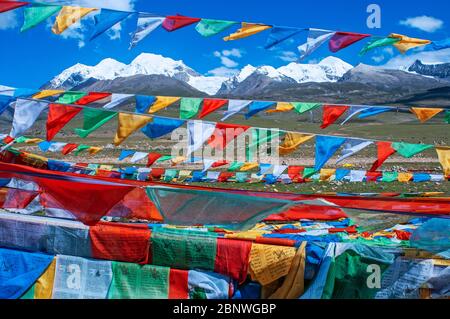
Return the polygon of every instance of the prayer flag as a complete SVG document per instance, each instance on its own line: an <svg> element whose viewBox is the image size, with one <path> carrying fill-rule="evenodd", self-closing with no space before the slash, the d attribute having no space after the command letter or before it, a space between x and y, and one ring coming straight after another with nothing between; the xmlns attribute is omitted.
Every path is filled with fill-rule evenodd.
<svg viewBox="0 0 450 319"><path fill-rule="evenodd" d="M328 105L324 105L323 110L323 119L321 127L321 129L323 129L334 123L342 114L346 112L349 108L348 106L340 106Z"/></svg>
<svg viewBox="0 0 450 319"><path fill-rule="evenodd" d="M343 147L341 151L341 155L336 161L336 163L339 163L345 159L357 153L372 144L374 143L371 141L362 140L358 139L347 139L345 143L344 142Z"/></svg>
<svg viewBox="0 0 450 319"><path fill-rule="evenodd" d="M166 17L159 17L152 14L139 12L138 17L136 31L134 32L131 40L129 49L130 49L136 46L138 42L145 38L147 36L153 31L161 25L165 18Z"/></svg>
<svg viewBox="0 0 450 319"><path fill-rule="evenodd" d="M376 142L377 146L377 153L378 158L374 163L371 168L370 171L375 171L385 162L387 158L396 152L396 150L392 147L392 143L390 142Z"/></svg>
<svg viewBox="0 0 450 319"><path fill-rule="evenodd" d="M148 123L152 121L152 117L140 115L124 113L119 113L118 118L118 125L116 134L114 139L114 143L116 146L120 145L123 141L135 131L143 127Z"/></svg>
<svg viewBox="0 0 450 319"><path fill-rule="evenodd" d="M417 154L433 147L433 145L415 144L406 143L400 142L395 142L393 143L392 144L392 148L396 150L398 154L406 158L410 158Z"/></svg>
<svg viewBox="0 0 450 319"><path fill-rule="evenodd" d="M24 2L4 0L5 1L0 1L0 13L1 13L16 9L18 8L29 4L29 2Z"/></svg>
<svg viewBox="0 0 450 319"><path fill-rule="evenodd" d="M189 156L203 145L211 136L214 132L215 128L215 123L209 123L201 121L189 121L187 125L188 131L188 144L187 155Z"/></svg>
<svg viewBox="0 0 450 319"><path fill-rule="evenodd" d="M324 136L318 135L316 137L315 160L315 166L314 168L316 172L320 170L324 165L342 145L346 140L346 138L330 136Z"/></svg>
<svg viewBox="0 0 450 319"><path fill-rule="evenodd" d="M162 27L166 30L170 32L187 26L200 21L201 19L197 18L193 18L180 15L175 15L177 16L167 16L162 23Z"/></svg>
<svg viewBox="0 0 450 319"><path fill-rule="evenodd" d="M151 105L156 101L156 97L152 96L138 95L137 94L135 98L136 100L136 112L141 114L146 113L150 106Z"/></svg>
<svg viewBox="0 0 450 319"><path fill-rule="evenodd" d="M203 102L203 106L201 111L198 117L201 118L202 118L220 108L225 105L228 101L229 100L221 99L204 99Z"/></svg>
<svg viewBox="0 0 450 319"><path fill-rule="evenodd" d="M253 101L249 106L249 110L245 117L247 119L262 111L266 110L276 104L275 102L254 101Z"/></svg>
<svg viewBox="0 0 450 319"><path fill-rule="evenodd" d="M314 135L310 135L304 134L299 133L287 132L284 137L282 144L279 147L279 154L282 155L286 155L291 153L295 151L298 147L300 145L304 143L314 137Z"/></svg>
<svg viewBox="0 0 450 319"><path fill-rule="evenodd" d="M95 26L95 30L89 40L92 40L100 35L109 29L129 16L131 12L120 11L102 8L99 14L94 16Z"/></svg>
<svg viewBox="0 0 450 319"><path fill-rule="evenodd" d="M71 120L82 110L81 108L69 106L62 104L49 104L49 111L46 126L47 133L46 137L48 141L51 141L56 134Z"/></svg>
<svg viewBox="0 0 450 319"><path fill-rule="evenodd" d="M21 135L30 128L31 128L43 110L48 107L48 103L43 101L34 101L19 99L17 99L14 109L14 114L11 132L10 132L9 136L15 138Z"/></svg>
<svg viewBox="0 0 450 319"><path fill-rule="evenodd" d="M23 32L28 30L34 27L48 18L60 10L61 10L62 6L54 5L50 5L39 3L34 3L30 6L24 8L24 21L20 31Z"/></svg>
<svg viewBox="0 0 450 319"><path fill-rule="evenodd" d="M225 116L220 120L223 121L234 115L243 109L251 103L252 103L252 101L240 100L229 100L228 104L228 108L226 112L225 110Z"/></svg>
<svg viewBox="0 0 450 319"><path fill-rule="evenodd" d="M197 24L195 28L197 32L201 35L205 37L209 37L217 34L227 29L233 25L237 23L238 22L230 21L219 20L207 19L201 19L201 21Z"/></svg>
<svg viewBox="0 0 450 319"><path fill-rule="evenodd" d="M297 113L302 114L308 111L310 111L317 108L321 106L321 104L315 103L307 103L295 102L291 102L291 103L294 107Z"/></svg>
<svg viewBox="0 0 450 319"><path fill-rule="evenodd" d="M392 45L400 40L396 38L386 37L381 38L379 37L375 37L363 47L359 53L360 57L361 56L365 55L368 51L372 50L378 47L388 46Z"/></svg>
<svg viewBox="0 0 450 319"><path fill-rule="evenodd" d="M77 92L70 91L66 92L60 97L56 101L56 103L65 104L73 104L78 100L87 95L87 93L85 92Z"/></svg>
<svg viewBox="0 0 450 319"><path fill-rule="evenodd" d="M152 105L149 111L150 114L152 114L163 109L176 102L181 99L178 97L171 97L161 96L157 96L156 98L156 102Z"/></svg>
<svg viewBox="0 0 450 319"><path fill-rule="evenodd" d="M392 33L388 37L399 39L399 41L393 44L402 54L406 53L409 50L413 48L426 45L431 43L431 41L429 40L422 39L412 38L399 34Z"/></svg>
<svg viewBox="0 0 450 319"><path fill-rule="evenodd" d="M446 147L436 147L436 152L437 152L440 163L442 166L444 171L444 175L449 178L450 174L450 148Z"/></svg>
<svg viewBox="0 0 450 319"><path fill-rule="evenodd" d="M99 92L90 92L74 102L76 103L74 104L81 105L87 105L95 102L100 103L103 101L109 101L111 96L111 93Z"/></svg>
<svg viewBox="0 0 450 319"><path fill-rule="evenodd" d="M250 126L239 125L222 123L216 123L215 131L214 131L213 135L209 138L208 143L212 148L224 149L228 144L238 136L248 130Z"/></svg>
<svg viewBox="0 0 450 319"><path fill-rule="evenodd" d="M203 101L203 99L199 98L182 98L180 104L180 118L183 119L189 119L195 116L198 112L200 108L200 106Z"/></svg>
<svg viewBox="0 0 450 319"><path fill-rule="evenodd" d="M92 12L98 9L94 8L86 8L71 6L63 6L57 17L55 22L52 28L52 32L56 34L60 34L65 31L68 27L77 22L83 17L91 12Z"/></svg>
<svg viewBox="0 0 450 319"><path fill-rule="evenodd" d="M334 36L335 32L333 31L325 30L310 28L308 34L307 38L307 42L297 47L300 53L299 59L301 60L305 58L311 54L316 50L324 43L332 37Z"/></svg>
<svg viewBox="0 0 450 319"><path fill-rule="evenodd" d="M267 39L266 46L265 44L265 49L268 49L296 35L302 31L306 30L305 29L289 27L284 27L274 26L271 30L270 34Z"/></svg>
<svg viewBox="0 0 450 319"><path fill-rule="evenodd" d="M83 116L83 129L77 128L74 130L76 134L83 138L85 138L90 134L105 124L113 118L118 114L117 112L102 110L104 109L83 108L82 112Z"/></svg>
<svg viewBox="0 0 450 319"><path fill-rule="evenodd" d="M412 107L411 110L411 112L415 114L420 121L420 122L424 123L430 119L444 110L445 109L439 108L424 108Z"/></svg>
<svg viewBox="0 0 450 319"><path fill-rule="evenodd" d="M335 53L342 49L343 49L365 38L371 36L368 34L363 34L347 32L336 32L331 38L329 42L329 48L331 52Z"/></svg>
<svg viewBox="0 0 450 319"><path fill-rule="evenodd" d="M147 124L141 131L150 138L157 138L165 135L170 133L185 123L184 120L164 118L155 116L152 122Z"/></svg>
<svg viewBox="0 0 450 319"><path fill-rule="evenodd" d="M224 41L227 41L241 39L258 33L273 27L268 25L251 23L242 22L241 24L241 28L236 31L236 32L231 34L228 36L223 38Z"/></svg>

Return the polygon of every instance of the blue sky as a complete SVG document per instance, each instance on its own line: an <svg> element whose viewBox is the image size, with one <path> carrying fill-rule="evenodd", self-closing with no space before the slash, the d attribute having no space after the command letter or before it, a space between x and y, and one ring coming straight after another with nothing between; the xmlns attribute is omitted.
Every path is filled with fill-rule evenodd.
<svg viewBox="0 0 450 319"><path fill-rule="evenodd" d="M247 64L282 66L295 58L296 46L304 42L305 34L273 50L263 50L268 31L246 39L226 42L221 39L227 32L211 38L202 38L192 26L169 33L160 27L130 51L128 47L130 39L129 33L133 32L136 22L135 18L129 18L113 31L102 35L92 42L85 40L92 32L91 19L86 19L80 27L68 30L61 36L52 34L50 29L55 17L24 33L19 32L22 21L22 9L0 14L0 38L2 42L0 53L0 84L21 87L38 87L68 67L78 62L92 66L108 56L127 64L143 51L183 60L187 65L204 74L232 74ZM104 6L116 9L132 9L166 15L179 13L188 16L263 23L299 27L310 27L384 35L394 32L432 40L449 38L450 6L449 0L432 0L426 2L422 0L347 0L343 1L323 0L319 1L281 0L272 1L248 0L207 1L202 0L115 0ZM360 63L396 66L418 57L433 62L450 62L450 50L434 52L411 52L406 56L400 56L392 49L378 49L363 58L357 57L362 45L362 41L334 55L354 65ZM369 29L366 24L367 17L366 8L371 2L381 6L381 29ZM325 46L308 58L304 63L314 63L331 54ZM81 5L99 7L106 1L99 0L80 0Z"/></svg>

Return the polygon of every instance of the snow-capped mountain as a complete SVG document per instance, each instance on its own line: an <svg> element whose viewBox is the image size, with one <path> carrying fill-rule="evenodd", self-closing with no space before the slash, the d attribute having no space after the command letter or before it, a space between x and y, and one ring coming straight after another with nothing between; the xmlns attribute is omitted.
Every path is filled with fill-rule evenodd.
<svg viewBox="0 0 450 319"><path fill-rule="evenodd" d="M68 89L76 87L90 80L100 81L131 77L137 75L160 75L184 82L199 91L211 95L232 90L251 75L258 74L266 76L276 81L292 83L319 82L335 82L353 66L335 57L327 57L317 64L307 64L293 63L277 68L270 66L262 66L256 67L249 65L245 66L238 74L230 78L215 76L205 76L200 74L180 61L154 54L142 53L129 64L125 64L110 58L105 59L93 67L78 63L65 70L50 81L45 87Z"/></svg>
<svg viewBox="0 0 450 319"><path fill-rule="evenodd" d="M143 53L138 56L129 64L125 64L109 58L103 60L95 66L90 66L78 63L67 69L52 79L45 87L70 89L79 85L91 79L98 80L113 80L117 78L124 78L139 75L160 75L179 80L188 84L200 91L210 94L215 94L227 78L215 76L203 76L184 64L183 61L178 61L155 54Z"/></svg>
<svg viewBox="0 0 450 319"><path fill-rule="evenodd" d="M426 76L430 76L443 79L447 79L450 80L450 63L443 63L435 64L425 63L419 60L416 60L408 69L409 72L414 72L414 73Z"/></svg>

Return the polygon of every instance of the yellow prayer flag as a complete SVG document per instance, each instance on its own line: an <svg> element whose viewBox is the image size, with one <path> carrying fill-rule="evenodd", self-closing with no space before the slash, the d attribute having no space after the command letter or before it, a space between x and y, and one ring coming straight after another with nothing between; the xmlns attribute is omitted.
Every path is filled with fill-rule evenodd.
<svg viewBox="0 0 450 319"><path fill-rule="evenodd" d="M260 165L257 163L245 163L240 169L240 171L248 171L258 167Z"/></svg>
<svg viewBox="0 0 450 319"><path fill-rule="evenodd" d="M286 102L278 102L275 109L273 110L269 110L265 112L267 113L286 112L290 111L295 107L290 103Z"/></svg>
<svg viewBox="0 0 450 319"><path fill-rule="evenodd" d="M442 166L444 171L444 175L447 177L450 176L450 147L436 147L436 151L438 155L440 163Z"/></svg>
<svg viewBox="0 0 450 319"><path fill-rule="evenodd" d="M54 258L53 260L46 270L38 279L35 284L34 297L34 299L51 299L52 297L52 292L54 281L55 272L56 264L56 259Z"/></svg>
<svg viewBox="0 0 450 319"><path fill-rule="evenodd" d="M36 144L44 141L43 139L37 138L32 138L28 139L24 142L27 144Z"/></svg>
<svg viewBox="0 0 450 319"><path fill-rule="evenodd" d="M172 159L171 158L172 166L174 166L181 163L186 160L186 157L180 156L178 156L176 157Z"/></svg>
<svg viewBox="0 0 450 319"><path fill-rule="evenodd" d="M292 247L259 244L253 243L251 248L249 265L251 270L252 278L257 280L262 285L266 285L288 274L293 259L296 253L296 248Z"/></svg>
<svg viewBox="0 0 450 319"><path fill-rule="evenodd" d="M413 178L413 174L409 173L406 173L402 172L398 174L398 181L401 182L408 182Z"/></svg>
<svg viewBox="0 0 450 319"><path fill-rule="evenodd" d="M64 90L44 90L40 92L32 96L34 97L31 98L36 99L43 99L47 97L52 96L59 94L64 93Z"/></svg>
<svg viewBox="0 0 450 319"><path fill-rule="evenodd" d="M423 123L427 121L436 115L444 110L445 109L439 108L424 108L412 107L411 110L411 112L415 114L420 121L421 122Z"/></svg>
<svg viewBox="0 0 450 319"><path fill-rule="evenodd" d="M323 181L327 181L331 179L331 178L335 173L336 169L321 169L320 172L320 180Z"/></svg>
<svg viewBox="0 0 450 319"><path fill-rule="evenodd" d="M298 146L314 137L314 135L306 135L306 134L287 132L282 143L279 147L279 154L281 155L285 155L289 154L293 152L297 149Z"/></svg>
<svg viewBox="0 0 450 319"><path fill-rule="evenodd" d="M401 40L393 44L402 54L406 53L409 50L413 48L429 44L431 42L430 40L414 38L411 38L407 36L399 34L393 33L388 36L391 38L396 38Z"/></svg>
<svg viewBox="0 0 450 319"><path fill-rule="evenodd" d="M181 99L179 98L181 97L171 97L161 96L157 96L156 99L155 103L152 105L148 112L148 113L152 114L163 109L176 102Z"/></svg>
<svg viewBox="0 0 450 319"><path fill-rule="evenodd" d="M112 166L114 165L105 165L103 164L99 166L100 171L101 170L112 171L114 167Z"/></svg>
<svg viewBox="0 0 450 319"><path fill-rule="evenodd" d="M64 6L59 13L54 24L52 28L52 32L56 34L60 34L64 31L70 26L78 21L83 17L89 13L98 9L94 8L86 8L70 6Z"/></svg>
<svg viewBox="0 0 450 319"><path fill-rule="evenodd" d="M224 41L235 40L244 38L258 33L268 29L273 27L272 26L261 24L249 23L243 22L242 21L241 28L236 31L238 32L233 33L228 36L223 38Z"/></svg>
<svg viewBox="0 0 450 319"><path fill-rule="evenodd" d="M104 148L100 147L93 147L93 146L89 148L88 151L90 155L92 155L96 154L102 150Z"/></svg>
<svg viewBox="0 0 450 319"><path fill-rule="evenodd" d="M148 123L152 121L152 117L142 115L123 113L118 113L118 125L116 134L114 140L114 144L117 146L121 144L125 139L135 131L143 127Z"/></svg>

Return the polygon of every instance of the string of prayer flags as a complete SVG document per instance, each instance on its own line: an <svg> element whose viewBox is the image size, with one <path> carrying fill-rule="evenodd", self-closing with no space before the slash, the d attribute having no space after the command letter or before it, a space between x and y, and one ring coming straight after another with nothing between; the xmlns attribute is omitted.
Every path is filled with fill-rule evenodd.
<svg viewBox="0 0 450 319"><path fill-rule="evenodd" d="M198 112L203 101L201 98L182 98L180 104L180 118L183 119L189 119L195 116Z"/></svg>
<svg viewBox="0 0 450 319"><path fill-rule="evenodd" d="M20 136L30 128L31 128L43 110L48 107L48 103L40 101L34 101L19 99L18 98L15 104L13 120L12 127L11 131L9 135L14 138Z"/></svg>
<svg viewBox="0 0 450 319"><path fill-rule="evenodd" d="M425 108L413 107L410 109L412 113L414 113L421 123L424 123L435 116L436 115L443 111L445 109L439 108Z"/></svg>
<svg viewBox="0 0 450 319"><path fill-rule="evenodd" d="M391 37L375 37L363 47L359 53L360 57L364 55L369 51L379 47L389 46L394 44L399 41L400 41L400 39Z"/></svg>
<svg viewBox="0 0 450 319"><path fill-rule="evenodd" d="M119 113L118 118L118 125L116 134L114 140L114 144L117 146L121 144L125 139L135 131L141 128L153 120L152 117L140 115L124 113Z"/></svg>
<svg viewBox="0 0 450 319"><path fill-rule="evenodd" d="M337 32L330 38L329 43L329 48L331 52L335 53L365 38L370 37L370 35L368 34L363 34L348 32Z"/></svg>
<svg viewBox="0 0 450 319"><path fill-rule="evenodd" d="M231 34L228 36L223 38L224 41L227 41L240 39L245 38L263 31L272 28L272 26L261 24L242 22L241 24L241 28L236 31L236 32Z"/></svg>
<svg viewBox="0 0 450 319"><path fill-rule="evenodd" d="M149 113L152 114L156 112L166 108L172 104L176 102L181 99L178 97L162 96L158 96L157 95L156 100L151 106L149 110Z"/></svg>
<svg viewBox="0 0 450 319"><path fill-rule="evenodd" d="M283 27L276 26L272 27L265 46L265 49L268 49L296 35L302 31L306 30L304 29L297 28L291 27Z"/></svg>
<svg viewBox="0 0 450 319"><path fill-rule="evenodd" d="M223 99L203 99L203 106L201 111L198 117L201 118L202 118L220 108L225 105L228 101L229 100Z"/></svg>
<svg viewBox="0 0 450 319"><path fill-rule="evenodd" d="M158 117L153 117L153 122L149 123L140 131L150 138L157 138L165 135L170 133L185 123L184 120L164 118Z"/></svg>
<svg viewBox="0 0 450 319"><path fill-rule="evenodd" d="M118 113L111 111L107 111L102 109L84 108L82 109L83 119L83 125L82 129L78 128L74 130L77 135L83 138L85 138L94 131L102 126L115 117Z"/></svg>
<svg viewBox="0 0 450 319"><path fill-rule="evenodd" d="M156 97L152 96L141 95L137 95L135 96L136 106L136 112L142 114L146 113L150 106L151 105L156 101Z"/></svg>
<svg viewBox="0 0 450 319"><path fill-rule="evenodd" d="M94 16L95 26L95 30L89 40L92 40L108 30L118 23L127 18L131 13L131 12L120 11L102 8L99 14Z"/></svg>
<svg viewBox="0 0 450 319"><path fill-rule="evenodd" d="M385 162L387 158L394 154L397 151L393 148L392 147L392 143L390 142L376 142L377 148L377 159L373 164L370 170L371 171L375 171Z"/></svg>
<svg viewBox="0 0 450 319"><path fill-rule="evenodd" d="M430 40L420 39L408 37L404 35L393 33L389 35L389 37L399 39L399 41L393 44L402 54L404 54L409 50L417 47L426 45L431 43L431 41Z"/></svg>
<svg viewBox="0 0 450 319"><path fill-rule="evenodd" d="M166 17L160 17L152 14L140 12L138 14L137 25L136 29L132 36L129 49L130 49L136 46L138 42L145 38L147 36L153 31L161 25L165 18Z"/></svg>
<svg viewBox="0 0 450 319"><path fill-rule="evenodd" d="M275 105L275 102L254 101L253 101L249 106L248 111L245 115L246 120L247 119L262 111L266 110L271 107Z"/></svg>
<svg viewBox="0 0 450 319"><path fill-rule="evenodd" d="M56 5L51 5L40 3L34 3L30 6L24 8L24 21L22 26L20 30L22 32L26 31L34 27L56 13L61 10L62 6Z"/></svg>
<svg viewBox="0 0 450 319"><path fill-rule="evenodd" d="M249 105L253 101L241 100L229 100L228 104L228 108L226 112L225 110L224 117L220 120L223 121L236 114Z"/></svg>
<svg viewBox="0 0 450 319"><path fill-rule="evenodd" d="M197 32L201 35L205 37L208 37L213 36L227 29L233 25L237 23L238 22L230 21L219 20L207 19L201 19L201 21L197 24L195 28Z"/></svg>
<svg viewBox="0 0 450 319"><path fill-rule="evenodd" d="M302 114L308 111L310 111L317 108L321 106L321 104L315 103L309 103L295 102L291 102L291 103L294 107L295 111L300 114Z"/></svg>
<svg viewBox="0 0 450 319"><path fill-rule="evenodd" d="M28 2L11 1L7 1L3 0L5 1L0 1L0 13L10 11L29 4Z"/></svg>
<svg viewBox="0 0 450 319"><path fill-rule="evenodd" d="M334 36L335 32L333 31L318 29L313 28L309 28L309 30L306 43L303 44L297 47L300 53L299 59L302 60L304 59L315 51L323 44L327 41Z"/></svg>
<svg viewBox="0 0 450 319"><path fill-rule="evenodd" d="M324 129L335 122L342 114L346 112L349 108L348 106L340 106L328 105L324 105L323 108L323 119L321 127L321 129Z"/></svg>
<svg viewBox="0 0 450 319"><path fill-rule="evenodd" d="M316 136L315 159L315 165L314 170L319 171L325 164L334 154L342 145L346 140L346 138L330 136L323 136L320 135Z"/></svg>
<svg viewBox="0 0 450 319"><path fill-rule="evenodd" d="M187 26L200 21L202 19L196 18L188 17L180 15L175 15L177 16L167 16L162 23L162 27L167 31L171 32Z"/></svg>
<svg viewBox="0 0 450 319"><path fill-rule="evenodd" d="M46 137L48 141L51 141L56 134L82 110L81 108L69 106L61 104L50 104L46 126L47 133Z"/></svg>
<svg viewBox="0 0 450 319"><path fill-rule="evenodd" d="M52 28L52 32L56 34L60 34L66 30L69 27L80 20L81 18L90 13L97 10L96 8L86 8L70 6L63 6L58 15Z"/></svg>
<svg viewBox="0 0 450 319"><path fill-rule="evenodd" d="M410 158L419 153L431 148L433 148L433 145L418 144L414 144L399 142L396 142L392 143L392 148L396 150L398 154L406 158Z"/></svg>
<svg viewBox="0 0 450 319"><path fill-rule="evenodd" d="M284 137L282 142L279 147L279 154L282 155L286 155L291 153L295 151L299 146L300 145L313 138L315 136L313 135L303 134L299 133L287 132Z"/></svg>

